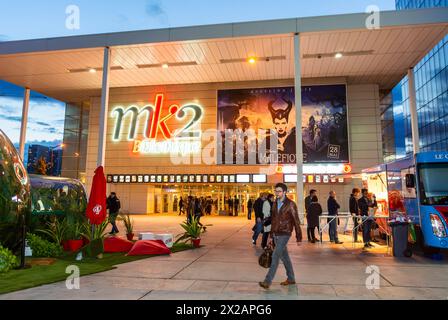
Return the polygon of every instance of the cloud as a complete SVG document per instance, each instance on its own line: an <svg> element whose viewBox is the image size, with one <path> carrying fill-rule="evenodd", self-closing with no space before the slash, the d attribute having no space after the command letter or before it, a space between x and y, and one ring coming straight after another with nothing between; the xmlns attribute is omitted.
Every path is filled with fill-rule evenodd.
<svg viewBox="0 0 448 320"><path fill-rule="evenodd" d="M9 36L2 34L0 34L0 42L3 41L8 41L10 39Z"/></svg>
<svg viewBox="0 0 448 320"><path fill-rule="evenodd" d="M151 17L159 17L165 15L165 11L163 10L162 5L160 0L148 0L146 4L146 13Z"/></svg>
<svg viewBox="0 0 448 320"><path fill-rule="evenodd" d="M38 121L34 122L38 125L47 127L51 127L51 125L47 123Z"/></svg>
<svg viewBox="0 0 448 320"><path fill-rule="evenodd" d="M23 117L19 116L11 116L1 115L0 113L0 118L11 121L16 122L21 122L21 118Z"/></svg>

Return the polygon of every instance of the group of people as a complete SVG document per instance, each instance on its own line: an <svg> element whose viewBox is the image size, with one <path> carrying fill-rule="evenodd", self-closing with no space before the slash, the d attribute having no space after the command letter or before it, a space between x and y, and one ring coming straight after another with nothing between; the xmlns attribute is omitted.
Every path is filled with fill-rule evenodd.
<svg viewBox="0 0 448 320"><path fill-rule="evenodd" d="M178 205L179 211L179 216L183 214L189 215L197 215L202 216L207 215L211 215L212 209L213 209L214 201L211 197L198 197L188 196L187 200L184 201L182 197L180 197Z"/></svg>
<svg viewBox="0 0 448 320"><path fill-rule="evenodd" d="M354 241L358 243L358 233L361 226L362 225L364 248L367 249L372 247L371 243L371 231L374 221L369 214L369 208L377 208L377 202L374 195L370 196L367 189L363 189L353 188L349 201L350 212L353 217L354 227ZM317 196L317 190L310 190L310 195L305 198L305 207L307 222L307 236L309 242L314 243L318 241L315 235L315 229L319 230L319 217L323 211ZM337 216L338 212L341 207L337 200L335 191L330 191L328 201L327 199L328 216ZM331 243L339 244L343 243L338 239L337 224L337 218L328 218L329 226L329 235Z"/></svg>

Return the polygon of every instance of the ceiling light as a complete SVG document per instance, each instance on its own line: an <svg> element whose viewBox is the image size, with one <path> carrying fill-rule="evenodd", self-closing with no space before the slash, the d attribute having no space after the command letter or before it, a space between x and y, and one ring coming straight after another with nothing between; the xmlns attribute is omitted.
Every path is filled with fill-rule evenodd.
<svg viewBox="0 0 448 320"><path fill-rule="evenodd" d="M249 63L251 64L255 64L256 63L256 59L254 57L250 57L248 60Z"/></svg>
<svg viewBox="0 0 448 320"><path fill-rule="evenodd" d="M167 63L163 63L165 64L162 64L162 68L167 69L169 68L169 65Z"/></svg>
<svg viewBox="0 0 448 320"><path fill-rule="evenodd" d="M336 59L339 59L343 57L343 54L341 53L336 53L335 56Z"/></svg>
<svg viewBox="0 0 448 320"><path fill-rule="evenodd" d="M92 73L96 73L97 70L94 68L89 68L89 72Z"/></svg>

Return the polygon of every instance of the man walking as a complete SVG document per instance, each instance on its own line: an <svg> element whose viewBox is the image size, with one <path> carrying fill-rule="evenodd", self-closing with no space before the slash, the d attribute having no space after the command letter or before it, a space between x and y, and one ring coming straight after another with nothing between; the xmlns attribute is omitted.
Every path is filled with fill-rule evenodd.
<svg viewBox="0 0 448 320"><path fill-rule="evenodd" d="M116 224L116 219L118 215L121 205L120 201L117 197L115 192L111 192L110 196L107 199L107 209L109 209L109 222L111 223L112 227L110 234L114 234L119 233L119 231Z"/></svg>
<svg viewBox="0 0 448 320"><path fill-rule="evenodd" d="M287 246L289 240L292 234L293 229L295 229L297 243L302 242L302 235L298 213L296 204L286 196L287 190L287 185L280 183L275 186L276 199L277 198L272 207L272 216L271 233L275 246L272 258L272 263L268 273L264 281L258 284L265 289L268 289L272 283L280 261L281 259L286 269L287 276L287 280L281 283L282 286L294 285L296 282L293 267L288 253Z"/></svg>
<svg viewBox="0 0 448 320"><path fill-rule="evenodd" d="M263 217L264 219L263 210L263 204L266 199L266 194L262 193L259 198L255 201L254 206L254 211L256 219L256 222L254 228L253 226L253 231L252 244L255 245L258 238L263 229Z"/></svg>
<svg viewBox="0 0 448 320"><path fill-rule="evenodd" d="M336 244L341 244L344 242L340 242L338 238L337 226L337 222L338 210L340 209L340 205L338 203L336 199L336 194L334 191L330 191L329 198L327 202L328 208L328 215L331 216L336 216L336 218L330 218L329 221L330 221L329 230L330 241Z"/></svg>
<svg viewBox="0 0 448 320"><path fill-rule="evenodd" d="M181 196L178 204L179 210L179 216L184 213L185 213L184 206L184 202L182 197Z"/></svg>

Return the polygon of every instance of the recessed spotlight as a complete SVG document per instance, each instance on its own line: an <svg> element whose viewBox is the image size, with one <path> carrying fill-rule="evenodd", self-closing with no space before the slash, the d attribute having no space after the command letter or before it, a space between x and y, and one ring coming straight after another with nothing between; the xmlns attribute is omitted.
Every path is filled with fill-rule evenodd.
<svg viewBox="0 0 448 320"><path fill-rule="evenodd" d="M251 64L255 64L256 62L256 58L252 57L251 56L248 60L249 63Z"/></svg>
<svg viewBox="0 0 448 320"><path fill-rule="evenodd" d="M89 68L89 72L92 73L96 73L97 72L95 68Z"/></svg>
<svg viewBox="0 0 448 320"><path fill-rule="evenodd" d="M163 63L165 64L162 64L162 68L167 69L169 68L169 65L167 63Z"/></svg>
<svg viewBox="0 0 448 320"><path fill-rule="evenodd" d="M335 56L336 59L339 59L343 57L343 54L341 53L336 53Z"/></svg>

